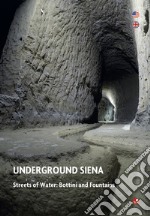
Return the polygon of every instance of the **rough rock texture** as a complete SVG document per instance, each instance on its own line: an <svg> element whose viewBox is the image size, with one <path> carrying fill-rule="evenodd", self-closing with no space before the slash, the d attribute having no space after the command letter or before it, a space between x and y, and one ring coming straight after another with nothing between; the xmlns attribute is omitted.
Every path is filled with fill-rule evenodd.
<svg viewBox="0 0 150 216"><path fill-rule="evenodd" d="M23 115L20 124L28 125L42 123L60 124L64 123L87 122L97 121L97 106L101 97L100 91L102 82L101 77L102 72L111 77L116 77L118 73L120 75L137 72L134 42L132 32L131 21L129 17L128 4L128 0L114 1L115 0L105 1L95 1L65 0L61 1L47 0L26 0L17 11L9 32L8 38L5 46L3 52L0 69L1 94L19 98L20 102L20 107L16 115ZM7 119L3 119L3 124L11 123L12 112L10 112ZM126 65L125 73L123 70L124 65Z"/></svg>
<svg viewBox="0 0 150 216"><path fill-rule="evenodd" d="M120 124L105 124L100 127L86 132L85 133L83 137L85 141L101 146L108 146L114 150L116 154L129 155L131 155L135 157L139 156L141 152L145 150L146 148L150 146L149 142L150 138L150 136L149 131L144 131L140 133L136 133L138 132L130 129L130 125Z"/></svg>
<svg viewBox="0 0 150 216"><path fill-rule="evenodd" d="M107 187L90 187L90 183L103 184L114 183L114 179L116 178L120 168L117 157L110 149L93 146L90 147L87 143L79 141L80 133L93 128L97 125L79 124L81 125L69 126L54 126L45 128L27 129L11 130L7 129L0 131L0 211L0 215L5 216L65 216L76 216L87 215L83 212L101 195L103 195L103 190ZM87 174L80 174L80 170L75 174L13 174L13 166L27 166L31 167L35 166L64 167L77 167L79 170L81 166L94 166L102 167L104 174L99 173ZM17 187L17 184L25 184L28 183L29 187ZM57 184L57 187L49 187L48 184ZM72 186L68 187L69 184L77 184L77 188ZM34 188L34 185L39 181L39 187ZM48 185L44 187L40 186L41 183L45 183ZM84 184L89 187L80 187L79 184ZM72 136L76 133L77 138L73 140ZM63 139L62 137L70 136L70 138ZM61 183L67 186L62 187ZM15 183L16 187L12 187Z"/></svg>
<svg viewBox="0 0 150 216"><path fill-rule="evenodd" d="M141 1L136 0L131 2L132 6L132 10L136 10L140 12L140 17L136 20L140 22L140 27L137 29L135 29L135 34L137 46L138 55L139 69L139 75L140 89L138 112L137 112L135 120L132 125L134 129L139 129L150 130L150 25L150 2L149 0Z"/></svg>
<svg viewBox="0 0 150 216"><path fill-rule="evenodd" d="M14 182L22 184L28 183L32 184L38 182L42 182L59 184L60 182L64 183L72 183L85 184L88 182L98 183L111 182L116 178L118 171L118 164L116 158L111 154L107 154L107 158L109 157L109 163L106 159L106 154L100 159L97 155L95 160L90 162L93 166L99 165L100 163L105 166L105 177L98 175L79 175L55 175L35 175L34 178L31 174L26 177L26 175L12 175L12 165L16 166L21 164L17 161L11 161L6 159L0 158L0 161L3 166L0 175L1 184L0 185L0 207L1 205L0 211L1 215L6 216L19 216L21 215L26 216L30 215L35 216L50 216L63 216L65 215L70 216L74 216L87 215L83 213L103 192L104 188L68 188L70 187L62 188L23 188L12 188L13 181ZM65 166L69 164L75 166L81 166L77 162L77 160L84 165L84 158L81 154L76 157L76 164L74 159L69 157L64 161L63 159L59 159L58 166L61 165ZM43 164L49 166L54 166L54 162L50 162L47 158L47 160L41 160L37 162L32 161L26 162L21 163L22 166L38 166ZM87 154L88 159L94 159L93 155L96 153L97 149L91 152L91 155ZM74 163L70 162L73 161Z"/></svg>
<svg viewBox="0 0 150 216"><path fill-rule="evenodd" d="M20 101L19 97L14 97L6 95L2 95L0 94L0 124L3 124L4 119L5 119L5 123L8 124L10 123L16 127L16 126L21 124L22 115L19 110L20 110Z"/></svg>
<svg viewBox="0 0 150 216"><path fill-rule="evenodd" d="M22 157L29 158L33 157L34 158L54 158L58 156L59 155L73 155L80 152L85 152L89 147L90 146L86 143L81 142L77 142L64 139L66 136L76 134L74 133L79 133L98 127L99 124L89 124L91 125L85 124L77 124L79 125L69 126L54 126L46 128L27 129L23 129L13 130L9 129L1 130L0 133L0 154L3 154L14 158L18 158Z"/></svg>
<svg viewBox="0 0 150 216"><path fill-rule="evenodd" d="M22 107L25 107L24 114L24 121L36 123L41 120L59 123L67 121L78 121L91 116L96 108L96 100L95 96L98 92L99 80L100 75L99 66L99 54L91 36L91 27L87 28L87 19L83 13L82 9L75 2L65 1L32 1L28 0L17 12L15 18L11 27L10 34L3 53L2 78L2 87L1 91L11 96L13 92L20 95L22 102Z"/></svg>

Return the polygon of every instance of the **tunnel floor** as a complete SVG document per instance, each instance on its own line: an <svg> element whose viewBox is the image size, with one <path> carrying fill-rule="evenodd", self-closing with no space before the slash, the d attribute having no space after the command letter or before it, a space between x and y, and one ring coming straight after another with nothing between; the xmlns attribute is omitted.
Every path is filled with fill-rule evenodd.
<svg viewBox="0 0 150 216"><path fill-rule="evenodd" d="M106 123L96 129L91 130L86 132L83 136L85 141L89 142L93 144L105 147L109 147L113 149L116 153L117 155L118 153L125 154L138 155L145 149L150 146L150 136L149 132L145 132L143 131L139 132L130 130L130 124L122 124L110 123Z"/></svg>
<svg viewBox="0 0 150 216"><path fill-rule="evenodd" d="M103 124L99 127L80 134L80 136L77 134L69 136L68 135L68 140L72 140L85 141L90 144L91 148L96 147L98 147L97 146L103 150L104 149L115 152L116 155L120 164L120 170L118 175L118 179L125 171L140 155L142 153L150 146L150 134L147 132L142 132L130 131L130 124L120 124L110 123L106 123L104 124ZM125 201L124 206L125 206L136 197L136 198L141 199L147 204L149 204L148 200L147 199L143 193L142 195L139 189ZM144 211L141 215L148 216L149 216L149 212ZM149 180L150 179L146 179L143 185L148 184ZM133 170L135 171L139 171L139 167L138 166ZM111 213L110 216L116 216L116 214ZM137 178L134 182L138 184L138 179ZM122 214L125 215L127 214Z"/></svg>
<svg viewBox="0 0 150 216"><path fill-rule="evenodd" d="M4 152L10 156L17 156L21 155L25 157L32 157L33 155L38 157L43 156L48 154L51 155L59 154L60 152L75 151L83 147L87 146L87 144L100 146L105 148L108 147L117 154L129 154L133 156L137 156L138 154L149 146L150 135L148 132L144 132L138 133L135 131L130 130L130 125L124 124L116 124L112 122L103 124L102 123L92 124L83 124L71 126L59 126L42 128L26 129L10 130L12 129L0 130L0 153ZM82 142L78 142L79 137ZM83 138L79 135L81 133Z"/></svg>
<svg viewBox="0 0 150 216"><path fill-rule="evenodd" d="M138 134L129 130L130 126L123 124L114 124L97 124L89 125L87 124L83 125L65 126L61 126L42 128L27 129L11 130L0 130L0 155L8 158L23 159L27 160L30 158L34 158L37 162L41 160L41 158L49 158L54 159L60 155L64 155L64 159L66 153L72 155L78 152L87 153L86 150L90 146L93 152L92 158L97 157L98 152L100 152L100 157L106 152L113 152L117 157L120 164L120 169L118 177L132 164L145 149L149 146L150 134L146 132L142 132ZM135 198L133 197L141 198L147 202L147 201L143 194L142 196L138 189L138 192L136 192L131 196L127 199L124 205ZM86 157L86 163L89 163L89 152ZM114 176L114 171L109 174ZM149 212L142 215L148 216ZM119 169L115 164L116 170ZM109 162L109 155L107 159ZM111 213L110 216L114 216Z"/></svg>

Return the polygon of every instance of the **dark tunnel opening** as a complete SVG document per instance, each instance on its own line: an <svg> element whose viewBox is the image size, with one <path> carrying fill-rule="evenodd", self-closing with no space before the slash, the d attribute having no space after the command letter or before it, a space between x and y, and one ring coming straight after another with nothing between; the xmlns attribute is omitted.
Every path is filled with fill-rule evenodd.
<svg viewBox="0 0 150 216"><path fill-rule="evenodd" d="M3 48L5 44L9 30L10 27L13 20L14 16L16 10L19 6L24 0L14 0L16 1L8 0L4 0L1 2L1 6L0 21L1 30L0 37L0 56L1 58Z"/></svg>
<svg viewBox="0 0 150 216"><path fill-rule="evenodd" d="M120 50L112 48L106 49L103 53L103 71L104 71L103 75L102 94L102 98L99 105L98 112L98 121L122 123L127 123L132 122L135 116L137 109L139 98L139 89L138 66L135 65L136 59L129 58Z"/></svg>

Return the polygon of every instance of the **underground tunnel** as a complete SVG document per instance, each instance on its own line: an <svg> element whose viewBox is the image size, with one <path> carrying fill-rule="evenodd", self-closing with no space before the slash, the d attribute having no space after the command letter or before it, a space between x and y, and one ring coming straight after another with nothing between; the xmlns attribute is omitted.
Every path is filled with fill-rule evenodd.
<svg viewBox="0 0 150 216"><path fill-rule="evenodd" d="M86 123L94 123L105 119L104 115L104 110L101 112L102 106L105 107L107 115L106 119L112 119L109 121L122 122L132 122L136 114L138 103L139 82L138 77L138 68L136 50L131 24L131 19L121 18L119 8L116 11L118 18L114 20L104 16L99 20L99 15L95 8L92 12L88 8L88 3L83 2L76 5L70 9L76 14L76 8L81 12L83 17L78 21L83 23L81 27L74 24L74 36L66 40L66 46L73 50L69 57L63 53L62 44L59 38L57 43L57 34L62 36L62 31L57 21L50 17L54 23L51 28L48 24L47 33L38 32L34 18L33 24L29 24L33 11L36 18L42 23L41 32L45 29L48 21L44 17L44 11L41 15L41 9L37 8L32 0L30 10L28 10L29 1L21 1L12 2L8 10L7 4L11 2L4 3L2 17L4 27L1 36L1 53L3 48L3 54L1 60L1 86L0 90L3 103L8 104L7 111L1 110L3 123L21 126L22 125L32 125L49 123L52 124L63 124L67 123L72 124L79 122ZM87 25L88 27L84 34L86 35L82 46L87 48L82 50L79 41L83 39L82 34L82 26ZM62 74L58 80L55 68ZM62 53L62 59L58 60L57 53ZM90 19L90 23L85 17L88 12ZM125 2L122 7L128 8ZM110 17L113 16L113 11L110 11ZM75 39L77 44L75 50L74 43ZM63 33L67 38L69 33ZM76 85L72 84L76 78ZM96 1L91 7L95 7ZM98 5L100 11L102 5ZM55 52L56 56L50 56ZM38 39L33 37L37 34ZM43 12L45 8L41 6ZM101 26L105 30L101 31ZM16 52L16 57L12 54ZM17 11L15 17L14 16L16 9ZM112 116L109 117L109 111ZM12 21L11 29L9 28ZM5 18L9 15L9 19ZM49 44L53 44L50 48ZM26 18L23 18L23 13Z"/></svg>
<svg viewBox="0 0 150 216"><path fill-rule="evenodd" d="M116 187L119 177L139 156L149 144L149 134L146 130L150 127L150 81L149 70L150 66L149 39L150 34L149 23L149 1L143 4L139 1L140 16L140 28L135 30L133 26L132 10L136 10L137 1L132 2L127 0L17 0L5 0L1 5L2 13L0 13L1 30L0 39L0 170L0 216L74 216L102 214L97 206L103 194L106 203L114 194L110 193L110 197L104 186L111 191L110 184ZM101 166L104 170L104 174L91 173L87 174L52 175L31 173L17 174L13 173L12 168L21 166L30 168L50 167L75 167L77 171L82 167L88 168ZM102 211L111 216L109 209L106 205ZM99 183L101 187L90 187L86 188L87 184L94 185ZM132 195L143 199L141 194L138 192ZM115 204L117 214L125 203L120 208ZM134 128L140 128L139 134ZM131 204L131 195L127 199ZM120 183L119 191L124 183ZM58 186L65 184L64 188ZM43 189L40 185L46 185ZM145 130L142 135L141 129ZM138 172L141 167L137 167ZM66 185L76 185L70 187Z"/></svg>
<svg viewBox="0 0 150 216"><path fill-rule="evenodd" d="M123 52L122 54L119 50L115 50L109 49L111 50L106 50L107 54L104 54L103 72L102 95L102 99L99 105L99 121L109 122L124 123L129 123L133 121L135 117L137 110L139 98L139 85L138 70L138 66L134 64L133 64L132 60L129 59L125 57Z"/></svg>

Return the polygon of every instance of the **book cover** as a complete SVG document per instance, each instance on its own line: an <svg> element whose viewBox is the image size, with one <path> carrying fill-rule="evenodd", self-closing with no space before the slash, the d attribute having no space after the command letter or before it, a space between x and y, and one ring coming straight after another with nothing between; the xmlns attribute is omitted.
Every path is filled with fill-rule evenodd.
<svg viewBox="0 0 150 216"><path fill-rule="evenodd" d="M1 26L0 37L0 216L54 216L119 215L141 215L148 216L150 212L150 97L150 37L149 22L150 4L149 0L37 0L5 0L0 3L0 22Z"/></svg>

